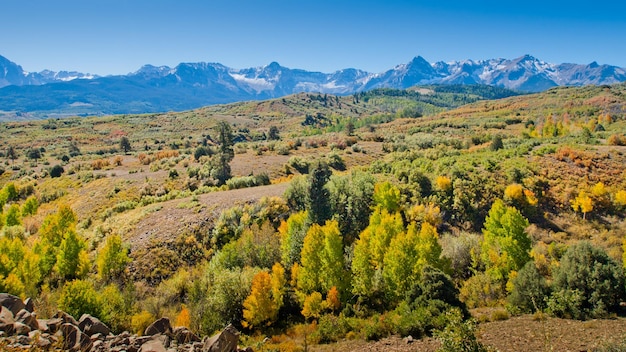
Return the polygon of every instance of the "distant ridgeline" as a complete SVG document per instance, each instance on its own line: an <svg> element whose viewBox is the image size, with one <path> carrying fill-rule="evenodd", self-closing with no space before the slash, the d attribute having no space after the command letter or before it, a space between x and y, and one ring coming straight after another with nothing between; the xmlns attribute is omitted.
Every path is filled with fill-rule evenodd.
<svg viewBox="0 0 626 352"><path fill-rule="evenodd" d="M135 72L127 75L101 77L75 72L51 72L27 73L18 65L0 56L0 120L13 120L57 117L161 112L189 110L209 105L255 100L272 99L305 92L345 96L381 88L403 89L427 85L450 85L450 87L430 88L438 93L459 93L458 85L474 86L466 94L486 99L510 96L510 91L476 87L483 85L506 88L521 92L538 92L557 86L572 86L612 84L626 81L626 70L615 66L603 65L551 64L527 55L513 60L501 59L474 61L469 60L449 63L439 62L432 64L418 56L408 63L399 65L382 73L371 73L355 69L346 69L327 74L283 67L274 62L266 66L246 69L233 69L217 63L182 63L173 68L147 65ZM428 96L420 88L412 91ZM474 99L462 98L458 104Z"/></svg>

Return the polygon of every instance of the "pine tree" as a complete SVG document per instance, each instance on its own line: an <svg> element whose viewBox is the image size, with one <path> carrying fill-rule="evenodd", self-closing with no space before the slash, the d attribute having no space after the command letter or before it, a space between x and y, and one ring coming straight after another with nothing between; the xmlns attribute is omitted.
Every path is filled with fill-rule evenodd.
<svg viewBox="0 0 626 352"><path fill-rule="evenodd" d="M329 180L332 173L327 164L319 162L309 175L306 196L306 207L308 211L310 222L314 224L322 224L331 218L330 194L328 190L325 186Z"/></svg>

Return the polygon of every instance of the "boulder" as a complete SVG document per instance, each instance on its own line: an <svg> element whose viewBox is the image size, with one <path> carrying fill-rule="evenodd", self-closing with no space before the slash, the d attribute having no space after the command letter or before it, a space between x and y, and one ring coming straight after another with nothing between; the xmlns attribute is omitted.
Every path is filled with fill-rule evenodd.
<svg viewBox="0 0 626 352"><path fill-rule="evenodd" d="M182 344L188 343L197 342L201 341L199 337L189 330L188 328L184 327L178 327L173 330L173 336L177 343Z"/></svg>
<svg viewBox="0 0 626 352"><path fill-rule="evenodd" d="M83 314L79 320L78 326L83 332L89 336L91 336L99 333L106 336L110 333L110 328L100 321L99 319L88 314Z"/></svg>
<svg viewBox="0 0 626 352"><path fill-rule="evenodd" d="M29 297L24 302L25 308L28 312L33 313L34 311L34 304L33 300Z"/></svg>
<svg viewBox="0 0 626 352"><path fill-rule="evenodd" d="M75 325L67 323L61 324L60 331L62 332L63 340L63 344L62 349L77 352L79 351L84 352L89 351L92 347L92 342L90 338L85 334Z"/></svg>
<svg viewBox="0 0 626 352"><path fill-rule="evenodd" d="M42 319L38 320L39 328L41 331L46 332L53 334L57 332L62 324L64 323L62 319L60 318L54 318L50 319Z"/></svg>
<svg viewBox="0 0 626 352"><path fill-rule="evenodd" d="M6 307L7 308L12 312L14 317L20 310L25 309L25 305L19 297L5 293L0 293L0 306Z"/></svg>
<svg viewBox="0 0 626 352"><path fill-rule="evenodd" d="M24 336L28 336L29 334L32 330L28 325L18 322L16 322L13 324L14 330L14 334Z"/></svg>
<svg viewBox="0 0 626 352"><path fill-rule="evenodd" d="M56 318L61 319L62 323L67 323L78 326L78 322L76 321L74 317L73 317L67 313L62 311L58 311L54 316L53 318Z"/></svg>
<svg viewBox="0 0 626 352"><path fill-rule="evenodd" d="M9 310L9 308L2 306L0 306L0 323L11 324L15 321L14 317L16 316Z"/></svg>
<svg viewBox="0 0 626 352"><path fill-rule="evenodd" d="M31 330L39 330L39 324L34 313L32 313L25 309L21 309L15 317L15 321L18 322L22 323L30 327Z"/></svg>
<svg viewBox="0 0 626 352"><path fill-rule="evenodd" d="M0 332L4 333L3 334L3 336L12 336L15 332L14 323L10 322L12 323L0 323Z"/></svg>
<svg viewBox="0 0 626 352"><path fill-rule="evenodd" d="M237 351L237 347L239 339L239 331L230 323L222 332L206 340L202 350L204 352L233 352Z"/></svg>
<svg viewBox="0 0 626 352"><path fill-rule="evenodd" d="M172 327L171 326L170 321L166 316L157 320L147 327L143 335L153 336L152 335L160 334L167 335L171 335L172 331Z"/></svg>
<svg viewBox="0 0 626 352"><path fill-rule="evenodd" d="M144 342L141 346L139 350L141 352L166 352L167 350L166 346L167 344L167 337L162 335L155 335L154 338L148 341Z"/></svg>

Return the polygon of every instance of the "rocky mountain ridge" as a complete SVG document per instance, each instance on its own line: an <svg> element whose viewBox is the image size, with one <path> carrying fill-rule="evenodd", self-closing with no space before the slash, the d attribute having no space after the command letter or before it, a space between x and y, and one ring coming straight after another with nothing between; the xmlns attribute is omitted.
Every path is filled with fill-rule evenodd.
<svg viewBox="0 0 626 352"><path fill-rule="evenodd" d="M429 63L421 56L381 73L372 73L352 68L326 73L287 68L275 62L261 67L242 69L234 69L218 63L181 63L175 67L146 65L135 72L125 75L101 77L75 72L61 72L43 71L39 73L27 73L18 65L0 56L0 111L24 113L41 112L54 115L139 113L187 110L207 105L274 98L302 92L314 92L343 95L379 88L405 89L416 85L439 84L490 85L528 92L536 92L563 85L577 86L611 84L626 81L626 69L611 65L587 64L551 64L529 55L514 59L466 60L462 61Z"/></svg>

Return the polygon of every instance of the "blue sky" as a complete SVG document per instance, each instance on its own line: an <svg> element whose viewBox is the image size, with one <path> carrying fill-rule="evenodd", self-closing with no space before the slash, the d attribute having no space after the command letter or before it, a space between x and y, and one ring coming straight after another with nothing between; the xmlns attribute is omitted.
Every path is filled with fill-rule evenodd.
<svg viewBox="0 0 626 352"><path fill-rule="evenodd" d="M218 62L233 68L263 66L274 60L287 67L326 72L352 67L372 72L381 72L420 55L431 62L469 59L514 58L528 53L547 62L601 63L626 67L626 2L599 0L580 3L573 1L430 1L230 0L2 0L0 7L0 54L19 64L27 71L54 70L73 70L98 74L125 74L136 70L144 64L176 66L179 62Z"/></svg>

